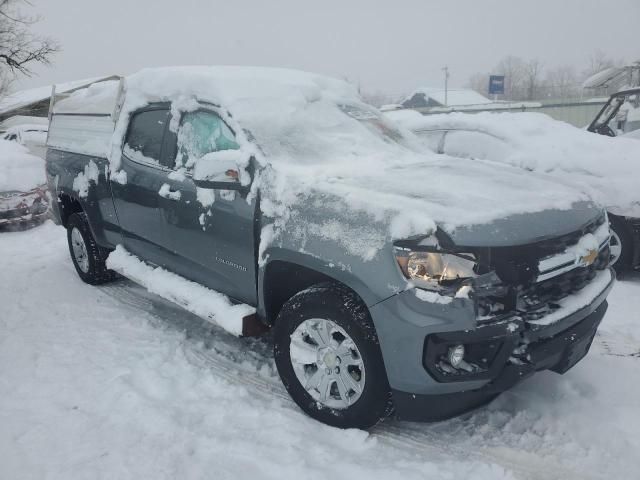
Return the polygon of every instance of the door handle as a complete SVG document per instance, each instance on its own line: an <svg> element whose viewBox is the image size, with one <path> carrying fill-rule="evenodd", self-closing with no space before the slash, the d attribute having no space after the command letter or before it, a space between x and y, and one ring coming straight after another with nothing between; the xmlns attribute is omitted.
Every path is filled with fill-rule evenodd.
<svg viewBox="0 0 640 480"><path fill-rule="evenodd" d="M167 199L176 201L180 200L181 196L181 190L172 190L169 184L164 183L158 192L160 196Z"/></svg>

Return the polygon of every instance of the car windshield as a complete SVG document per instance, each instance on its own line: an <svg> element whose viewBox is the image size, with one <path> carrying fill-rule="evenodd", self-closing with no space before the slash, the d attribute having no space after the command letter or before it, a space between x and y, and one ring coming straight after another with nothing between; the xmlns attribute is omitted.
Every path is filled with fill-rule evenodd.
<svg viewBox="0 0 640 480"><path fill-rule="evenodd" d="M353 105L343 104L338 106L342 111L362 124L372 133L386 142L400 144L404 146L408 144L407 140L400 130L383 116L380 112L372 108L368 108L363 105Z"/></svg>
<svg viewBox="0 0 640 480"><path fill-rule="evenodd" d="M612 136L620 136L640 129L640 92L631 93L618 95L613 97L595 120L592 129L597 131L604 127L609 129L608 134Z"/></svg>
<svg viewBox="0 0 640 480"><path fill-rule="evenodd" d="M312 101L299 104L285 115L275 116L269 113L268 118L258 117L254 113L241 120L243 128L249 131L263 152L274 161L298 164L314 164L332 162L353 161L357 158L364 158L392 152L395 157L405 153L409 150L418 151L419 147L414 145L410 139L390 121L383 117L374 107L355 101L348 103L334 103L330 101Z"/></svg>

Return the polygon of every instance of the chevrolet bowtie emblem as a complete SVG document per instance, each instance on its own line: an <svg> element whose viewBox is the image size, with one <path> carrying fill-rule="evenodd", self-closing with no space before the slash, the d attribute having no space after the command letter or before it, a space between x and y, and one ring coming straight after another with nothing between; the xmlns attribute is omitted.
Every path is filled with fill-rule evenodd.
<svg viewBox="0 0 640 480"><path fill-rule="evenodd" d="M581 257L580 258L580 263L585 266L588 266L593 264L597 258L598 254L597 250L593 249L591 249L587 254Z"/></svg>

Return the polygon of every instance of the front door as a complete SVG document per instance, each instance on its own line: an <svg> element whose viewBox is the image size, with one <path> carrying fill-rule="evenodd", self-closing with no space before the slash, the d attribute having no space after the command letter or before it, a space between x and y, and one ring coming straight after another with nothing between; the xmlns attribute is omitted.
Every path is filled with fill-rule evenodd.
<svg viewBox="0 0 640 480"><path fill-rule="evenodd" d="M154 105L137 111L132 115L121 156L121 169L126 175L126 179L121 173L110 181L118 222L121 227L123 245L127 250L145 260L162 266L166 266L171 247L168 239L160 203L162 199L159 193L170 171L163 163L163 139L168 127L170 115L168 105Z"/></svg>
<svg viewBox="0 0 640 480"><path fill-rule="evenodd" d="M172 248L176 255L170 269L183 276L245 303L256 305L256 262L254 222L256 205L254 201L248 202L246 196L231 190L198 189L191 178L191 170L196 160L211 152L239 148L234 133L213 110L204 109L185 113L181 119L177 135L169 132L165 145L168 151L175 150L175 172L166 178L165 197L161 200L168 236L172 243Z"/></svg>

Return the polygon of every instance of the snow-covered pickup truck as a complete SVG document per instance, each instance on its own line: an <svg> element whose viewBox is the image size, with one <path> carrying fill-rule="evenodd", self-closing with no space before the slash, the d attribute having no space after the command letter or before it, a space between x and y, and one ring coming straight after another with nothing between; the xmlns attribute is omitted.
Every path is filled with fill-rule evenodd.
<svg viewBox="0 0 640 480"><path fill-rule="evenodd" d="M285 386L300 407L317 420L340 427L370 427L393 411L403 419L436 419L454 415L484 403L538 370L567 371L586 354L607 307L606 298L614 280L609 263L609 230L605 212L583 193L549 177L470 160L458 160L426 153L415 136L400 131L373 108L363 103L351 84L297 71L240 67L183 67L145 70L118 82L99 83L52 103L46 169L57 221L66 228L71 258L81 279L95 285L112 279L117 271L237 335L255 319L273 330L275 363Z"/></svg>

